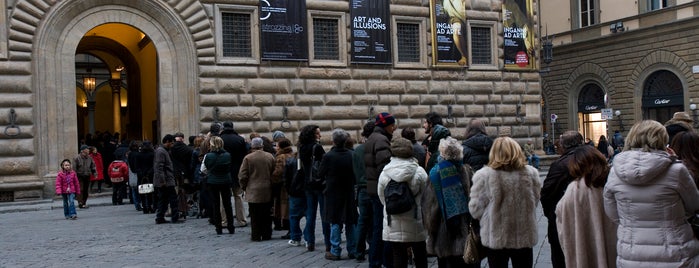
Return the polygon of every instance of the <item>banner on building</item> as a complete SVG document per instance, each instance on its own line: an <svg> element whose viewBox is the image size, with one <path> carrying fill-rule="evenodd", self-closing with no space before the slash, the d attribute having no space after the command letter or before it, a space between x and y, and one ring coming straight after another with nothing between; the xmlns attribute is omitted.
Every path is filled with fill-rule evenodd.
<svg viewBox="0 0 699 268"><path fill-rule="evenodd" d="M504 0L502 9L504 46L504 57L505 69L512 70L531 70L536 68L534 53L535 49L535 36L533 20L533 9L532 0Z"/></svg>
<svg viewBox="0 0 699 268"><path fill-rule="evenodd" d="M468 63L467 57L468 55L466 19L466 13L464 0L430 0L431 25L432 31L432 61L434 66L466 67Z"/></svg>
<svg viewBox="0 0 699 268"><path fill-rule="evenodd" d="M390 7L390 0L350 0L350 13L352 24L352 45L351 62L356 63L379 64L391 64Z"/></svg>
<svg viewBox="0 0 699 268"><path fill-rule="evenodd" d="M308 61L308 47L307 28L306 1L268 0L260 0L260 33L261 55L262 60L275 60Z"/></svg>

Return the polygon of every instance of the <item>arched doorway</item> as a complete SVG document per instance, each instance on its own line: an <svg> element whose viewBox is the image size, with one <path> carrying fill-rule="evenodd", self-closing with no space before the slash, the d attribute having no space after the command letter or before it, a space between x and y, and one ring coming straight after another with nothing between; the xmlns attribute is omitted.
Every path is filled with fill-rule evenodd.
<svg viewBox="0 0 699 268"><path fill-rule="evenodd" d="M159 104L157 97L157 54L151 39L137 28L121 23L108 23L97 26L86 33L79 43L76 52L76 80L78 87L76 98L78 107L78 136L87 143L107 142L114 138L121 140L157 140L157 125L158 119L157 108ZM146 76L150 79L141 79Z"/></svg>
<svg viewBox="0 0 699 268"><path fill-rule="evenodd" d="M651 73L644 83L643 88L642 103L643 119L650 119L663 123L671 119L674 113L684 110L684 98L682 82L673 72L666 70L661 70Z"/></svg>
<svg viewBox="0 0 699 268"><path fill-rule="evenodd" d="M585 138L588 138L596 143L601 135L607 135L607 121L602 119L601 109L605 108L605 92L596 82L587 82L582 88L578 96L578 128Z"/></svg>

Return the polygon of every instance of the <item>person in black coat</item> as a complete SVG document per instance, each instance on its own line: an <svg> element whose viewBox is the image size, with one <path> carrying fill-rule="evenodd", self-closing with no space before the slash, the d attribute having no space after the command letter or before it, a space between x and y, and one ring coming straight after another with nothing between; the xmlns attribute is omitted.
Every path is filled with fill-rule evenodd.
<svg viewBox="0 0 699 268"><path fill-rule="evenodd" d="M487 136L484 124L478 119L472 119L469 124L466 131L466 139L463 143L463 162L471 166L474 172L478 170L488 163L490 150L493 143L493 139Z"/></svg>
<svg viewBox="0 0 699 268"><path fill-rule="evenodd" d="M323 218L331 224L330 240L331 246L330 252L326 252L325 259L334 260L339 260L341 255L341 234L344 226L346 230L345 237L347 244L348 256L351 260L357 256L356 249L356 238L354 234L355 226L358 218L354 193L355 181L352 162L352 151L347 149L345 145L350 135L342 129L335 129L332 134L332 138L334 146L322 159L319 172L320 176L325 178L325 188L323 192L325 201L325 208L323 212Z"/></svg>
<svg viewBox="0 0 699 268"><path fill-rule="evenodd" d="M225 121L223 124L223 129L220 134L224 144L224 148L231 156L231 172L233 196L236 221L235 225L239 227L246 226L247 222L244 209L242 197L243 192L240 186L238 175L241 165L245 156L247 155L248 151L247 145L244 138L237 133L234 129L233 121ZM232 218L227 220L232 221Z"/></svg>

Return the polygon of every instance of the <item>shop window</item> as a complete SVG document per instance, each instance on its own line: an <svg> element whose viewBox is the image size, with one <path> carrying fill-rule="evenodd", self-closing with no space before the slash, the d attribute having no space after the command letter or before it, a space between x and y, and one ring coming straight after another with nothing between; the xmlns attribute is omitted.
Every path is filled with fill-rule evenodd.
<svg viewBox="0 0 699 268"><path fill-rule="evenodd" d="M312 18L310 40L309 44L311 44L310 50L311 52L309 64L312 66L346 66L346 47L347 45L345 36L346 28L344 21L344 13L326 12L310 12L308 16Z"/></svg>
<svg viewBox="0 0 699 268"><path fill-rule="evenodd" d="M259 34L258 23L254 23L253 20L257 19L257 7L222 5L216 5L216 43L217 61L221 63L248 64L259 64L259 44L258 46Z"/></svg>
<svg viewBox="0 0 699 268"><path fill-rule="evenodd" d="M487 21L468 21L469 36L468 34L469 42L469 53L470 69L497 69L495 51L498 51L495 47L494 30L495 23Z"/></svg>

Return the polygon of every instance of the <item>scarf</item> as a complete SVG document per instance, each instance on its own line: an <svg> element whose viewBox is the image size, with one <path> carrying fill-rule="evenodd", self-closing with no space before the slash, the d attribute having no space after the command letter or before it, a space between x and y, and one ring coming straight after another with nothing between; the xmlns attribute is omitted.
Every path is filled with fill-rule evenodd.
<svg viewBox="0 0 699 268"><path fill-rule="evenodd" d="M462 175L457 166L452 161L441 161L430 171L430 180L435 191L437 200L443 217L446 221L451 218L468 212L468 198L465 193L461 181Z"/></svg>

